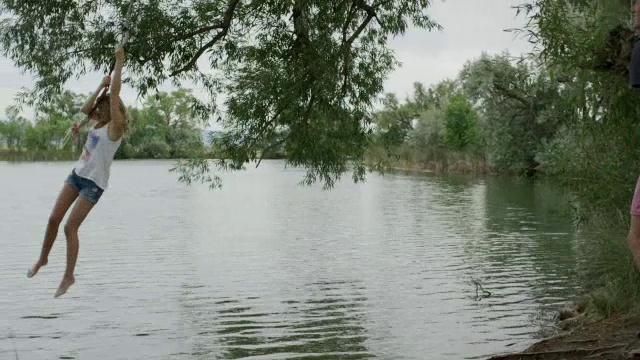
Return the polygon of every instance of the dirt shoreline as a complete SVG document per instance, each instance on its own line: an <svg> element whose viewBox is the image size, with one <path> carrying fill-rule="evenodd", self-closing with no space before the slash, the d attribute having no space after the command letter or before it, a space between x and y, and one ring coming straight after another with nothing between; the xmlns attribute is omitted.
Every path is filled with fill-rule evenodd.
<svg viewBox="0 0 640 360"><path fill-rule="evenodd" d="M567 360L598 359L603 360L640 359L640 355L634 357L632 351L640 348L640 314L628 314L615 316L607 319L578 325L574 328L538 342L520 352L495 355L486 360Z"/></svg>

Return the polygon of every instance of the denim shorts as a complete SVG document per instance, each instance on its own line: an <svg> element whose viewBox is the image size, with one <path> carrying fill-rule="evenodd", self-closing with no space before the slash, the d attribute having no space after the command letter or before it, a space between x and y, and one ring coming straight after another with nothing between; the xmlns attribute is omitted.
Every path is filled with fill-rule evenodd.
<svg viewBox="0 0 640 360"><path fill-rule="evenodd" d="M80 196L89 201L95 205L99 199L102 195L104 191L98 186L92 180L78 176L75 172L73 169L71 173L67 178L65 182L80 192Z"/></svg>

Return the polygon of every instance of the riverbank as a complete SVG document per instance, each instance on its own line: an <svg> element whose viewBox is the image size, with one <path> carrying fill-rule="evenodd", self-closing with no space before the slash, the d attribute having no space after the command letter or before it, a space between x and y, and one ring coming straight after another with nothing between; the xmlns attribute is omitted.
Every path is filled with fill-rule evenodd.
<svg viewBox="0 0 640 360"><path fill-rule="evenodd" d="M364 159L368 165L373 166L377 164L382 164L385 169L418 173L431 173L440 175L449 174L482 175L496 174L499 172L489 165L484 156L468 153L438 149L428 154L421 154L407 148L401 148L391 154L384 149L379 147L374 147L369 150Z"/></svg>
<svg viewBox="0 0 640 360"><path fill-rule="evenodd" d="M21 162L44 161L76 161L80 156L82 151L68 150L44 150L40 151L36 150L19 150L0 149L0 161ZM152 156L138 157L128 157L119 150L115 157L116 160L129 159L135 159L140 160L153 159L170 160L181 159L178 157L156 157ZM215 158L214 154L211 152L206 155L211 158Z"/></svg>
<svg viewBox="0 0 640 360"><path fill-rule="evenodd" d="M80 152L72 150L55 150L57 151L47 150L42 151L34 150L19 150L0 149L0 161L21 162L23 161L27 162L36 161L70 161L78 159Z"/></svg>
<svg viewBox="0 0 640 360"><path fill-rule="evenodd" d="M640 359L640 357L634 357L634 350L640 349L640 314L634 313L617 315L610 318L592 322L586 322L570 330L540 341L520 352L493 356L486 360L525 360L529 359L544 360L560 360L605 359L609 360L626 359Z"/></svg>
<svg viewBox="0 0 640 360"><path fill-rule="evenodd" d="M44 150L40 151L36 150L20 150L0 149L0 161L19 162L46 161L76 161L82 153L80 151L70 150ZM149 156L133 157L127 156L120 151L116 153L115 159L120 160L126 159L145 160L151 159L158 160L177 160L185 157L161 157ZM265 155L263 159L282 159L285 157L280 153L276 152L272 152ZM206 158L212 159L216 159L220 158L219 154L214 150L210 150L205 153Z"/></svg>

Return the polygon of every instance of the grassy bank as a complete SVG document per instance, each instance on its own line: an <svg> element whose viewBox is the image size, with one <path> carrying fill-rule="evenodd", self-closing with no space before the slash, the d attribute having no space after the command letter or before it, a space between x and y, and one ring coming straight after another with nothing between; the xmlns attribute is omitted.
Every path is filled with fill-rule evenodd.
<svg viewBox="0 0 640 360"><path fill-rule="evenodd" d="M75 161L81 156L81 151L65 150L20 150L0 149L0 161L20 162L39 161ZM178 157L159 156L158 154L148 154L148 156L128 156L119 150L115 158L118 159L132 159L145 160L149 159L168 160L188 159L190 154L185 153ZM221 153L213 150L206 150L202 156L209 159L217 159L221 158ZM284 159L284 154L277 152L271 152L264 155L264 159Z"/></svg>
<svg viewBox="0 0 640 360"><path fill-rule="evenodd" d="M608 360L639 359L632 354L640 347L640 338L637 333L640 328L640 315L636 313L628 313L582 325L572 331L568 331L538 342L520 352L493 356L487 360L567 360L604 359Z"/></svg>
<svg viewBox="0 0 640 360"><path fill-rule="evenodd" d="M0 161L9 161L13 162L26 161L70 161L77 160L80 155L80 151L66 150L46 150L42 151L34 150L19 150L0 149Z"/></svg>
<svg viewBox="0 0 640 360"><path fill-rule="evenodd" d="M483 155L464 152L453 151L446 149L434 149L429 152L421 153L417 152L408 146L402 146L390 152L381 147L372 147L367 153L365 158L368 165L380 164L385 168L389 169L414 172L425 172L437 174L448 174L446 173L477 175L495 174L498 172L489 165Z"/></svg>
<svg viewBox="0 0 640 360"><path fill-rule="evenodd" d="M8 150L0 150L0 161L22 162L39 161L75 161L80 157L81 153L80 151L65 150L47 150L43 151L29 150ZM155 156L152 154L148 156L124 156L120 151L115 158L119 160L122 159L156 159L167 160L187 158L187 156L174 157L160 156ZM214 157L214 153L207 153L206 156Z"/></svg>

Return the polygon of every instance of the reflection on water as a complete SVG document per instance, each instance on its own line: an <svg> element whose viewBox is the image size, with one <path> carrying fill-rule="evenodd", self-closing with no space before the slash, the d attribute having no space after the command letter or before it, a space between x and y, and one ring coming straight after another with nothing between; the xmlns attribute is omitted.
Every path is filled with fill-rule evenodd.
<svg viewBox="0 0 640 360"><path fill-rule="evenodd" d="M500 280L495 280L495 287L503 292L518 293L527 290L531 293L527 296L522 296L521 301L537 304L539 313L531 313L531 321L541 326L542 336L553 330L550 326L558 304L577 294L580 289L579 284L575 281L578 262L575 250L578 240L567 204L567 200L559 190L526 180L513 181L502 179L495 179L487 184L486 189L485 208L488 215L485 220L484 240L475 248L480 258L485 276L491 276L497 272L501 272ZM523 275L527 277L527 282L522 282Z"/></svg>
<svg viewBox="0 0 640 360"><path fill-rule="evenodd" d="M184 187L167 170L172 164L161 161L115 162L111 186L82 227L76 284L64 298L51 298L64 270L65 242L61 233L46 268L34 279L26 280L25 271L38 254L46 220L70 163L0 164L0 185L4 190L0 212L3 234L0 269L0 358L23 359L150 359L227 359L358 358L448 359L477 358L529 344L550 329L554 312L580 289L575 279L585 264L580 257L580 243L561 192L549 186L523 180L391 175L384 177L370 175L367 184L340 183L331 192L297 186L303 172L284 168L280 162L264 162L260 169L226 175L223 190L211 191L204 186ZM478 285L491 293L489 297L476 298Z"/></svg>
<svg viewBox="0 0 640 360"><path fill-rule="evenodd" d="M235 359L250 357L277 358L295 355L308 355L354 359L374 357L368 351L365 343L367 339L366 330L362 323L365 317L363 308L366 300L357 284L344 282L323 282L308 285L305 290L314 296L303 299L283 299L265 306L266 299L258 297L250 297L242 299L225 298L221 299L205 295L199 296L190 289L183 294L190 298L180 303L189 325L197 333L192 339L193 345L190 353L184 355L214 356L218 358Z"/></svg>

